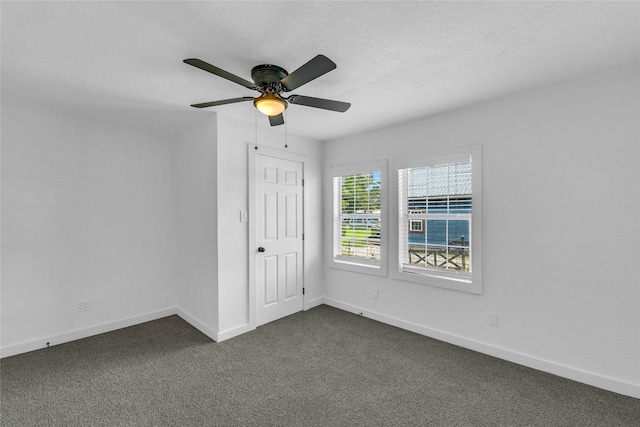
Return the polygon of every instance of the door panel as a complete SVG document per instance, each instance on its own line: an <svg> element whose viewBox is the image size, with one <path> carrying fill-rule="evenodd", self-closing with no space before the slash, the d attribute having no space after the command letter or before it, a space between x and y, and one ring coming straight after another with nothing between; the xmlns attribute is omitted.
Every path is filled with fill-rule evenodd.
<svg viewBox="0 0 640 427"><path fill-rule="evenodd" d="M274 192L264 192L264 202L263 225L264 235L263 239L266 241L273 240L277 240L278 236L278 194Z"/></svg>
<svg viewBox="0 0 640 427"><path fill-rule="evenodd" d="M277 256L266 256L264 259L264 278L263 282L264 292L264 298L263 305L266 306L277 303L278 297L278 261Z"/></svg>
<svg viewBox="0 0 640 427"><path fill-rule="evenodd" d="M297 228L297 211L298 207L297 198L297 194L287 193L284 195L285 201L285 235L284 237L288 239L295 239L298 237Z"/></svg>
<svg viewBox="0 0 640 427"><path fill-rule="evenodd" d="M293 298L297 296L297 253L290 253L285 255L285 298L288 299Z"/></svg>
<svg viewBox="0 0 640 427"><path fill-rule="evenodd" d="M284 173L284 183L288 185L291 185L296 186L297 184L297 171L295 170L285 170Z"/></svg>
<svg viewBox="0 0 640 427"><path fill-rule="evenodd" d="M264 182L267 183L277 183L277 169L276 167L272 167L266 166L263 171L264 175Z"/></svg>
<svg viewBox="0 0 640 427"><path fill-rule="evenodd" d="M302 163L268 156L256 155L256 190L255 194L256 206L256 246L255 251L256 263L256 322L258 326L303 310L303 242L302 238L303 224L303 210Z"/></svg>

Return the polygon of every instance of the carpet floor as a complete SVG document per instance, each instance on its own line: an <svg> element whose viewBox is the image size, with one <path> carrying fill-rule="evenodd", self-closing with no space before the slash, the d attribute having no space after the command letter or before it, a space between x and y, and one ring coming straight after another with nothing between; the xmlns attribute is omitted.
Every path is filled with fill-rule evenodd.
<svg viewBox="0 0 640 427"><path fill-rule="evenodd" d="M353 426L640 426L640 401L474 352L326 306L322 306L262 326L254 331L220 343L213 342L176 315L162 319L33 352L0 360L0 425L5 426Z"/></svg>

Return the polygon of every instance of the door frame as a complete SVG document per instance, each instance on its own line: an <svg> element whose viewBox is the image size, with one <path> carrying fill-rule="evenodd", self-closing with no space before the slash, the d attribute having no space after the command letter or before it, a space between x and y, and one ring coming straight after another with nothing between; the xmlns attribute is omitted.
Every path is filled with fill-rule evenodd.
<svg viewBox="0 0 640 427"><path fill-rule="evenodd" d="M257 309L256 288L256 238L255 234L256 230L256 156L259 155L298 162L302 163L302 179L304 180L307 156L303 154L252 144L248 144L248 245L249 277L249 299L248 303L249 323L251 329L255 329L257 325L256 313ZM303 196L302 211L302 232L304 236L307 210L306 208L308 197L307 199L306 188L303 180L303 185L302 192ZM306 283L305 253L306 251L306 241L303 237L302 252L302 265L303 287ZM309 292L303 293L303 311L308 309L308 299Z"/></svg>

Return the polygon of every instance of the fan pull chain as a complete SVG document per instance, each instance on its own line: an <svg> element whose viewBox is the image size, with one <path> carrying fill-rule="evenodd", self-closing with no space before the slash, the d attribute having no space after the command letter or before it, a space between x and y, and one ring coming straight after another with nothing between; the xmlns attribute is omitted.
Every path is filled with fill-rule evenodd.
<svg viewBox="0 0 640 427"><path fill-rule="evenodd" d="M255 144L254 149L257 150L258 150L258 127L257 123L258 117L257 118L258 113L256 109L254 109L254 124L255 140Z"/></svg>
<svg viewBox="0 0 640 427"><path fill-rule="evenodd" d="M285 117L285 143L284 147L287 148L288 148L288 117ZM285 114L285 116L288 116L288 114Z"/></svg>

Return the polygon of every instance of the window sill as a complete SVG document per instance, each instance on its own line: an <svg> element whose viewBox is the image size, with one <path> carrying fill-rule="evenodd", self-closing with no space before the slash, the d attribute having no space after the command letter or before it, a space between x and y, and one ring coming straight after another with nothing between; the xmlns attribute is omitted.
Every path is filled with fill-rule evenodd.
<svg viewBox="0 0 640 427"><path fill-rule="evenodd" d="M432 271L434 272L407 268L401 270L394 273L393 278L397 280L416 283L431 286L476 294L482 294L482 284L481 279L472 275L451 273Z"/></svg>
<svg viewBox="0 0 640 427"><path fill-rule="evenodd" d="M330 268L355 272L379 276L387 276L386 269L379 262L375 262L364 260L361 261L347 258L335 258L330 263Z"/></svg>

